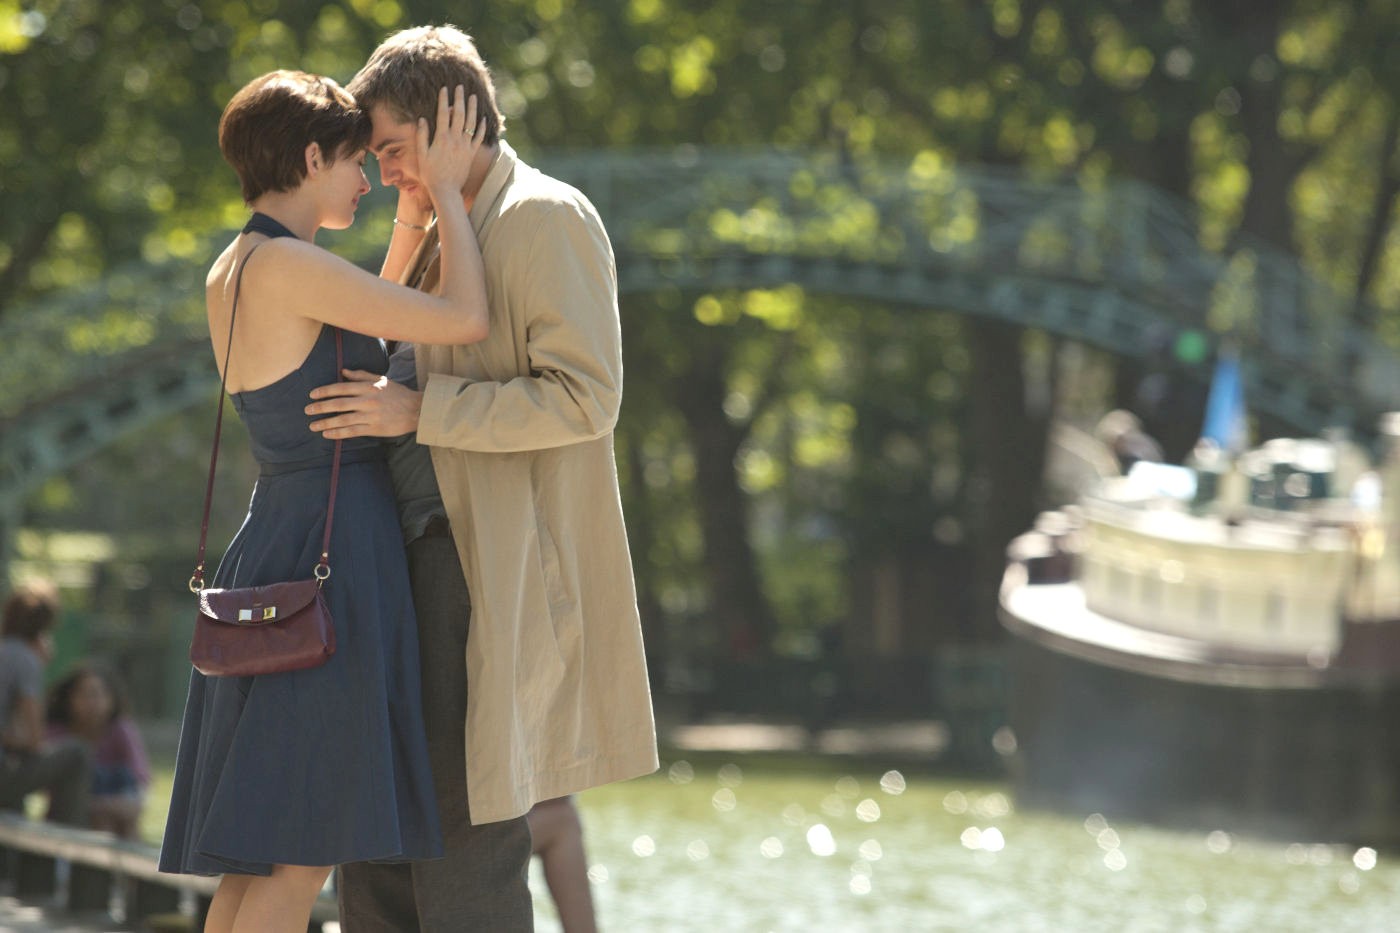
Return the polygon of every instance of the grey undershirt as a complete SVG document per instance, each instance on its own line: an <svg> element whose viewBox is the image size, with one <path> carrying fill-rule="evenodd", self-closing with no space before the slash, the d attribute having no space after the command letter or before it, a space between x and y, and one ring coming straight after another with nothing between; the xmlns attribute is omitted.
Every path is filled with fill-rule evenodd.
<svg viewBox="0 0 1400 933"><path fill-rule="evenodd" d="M386 440L388 461L399 509L400 519L405 545L421 537L434 517L447 518L428 447L417 443L415 434L411 433ZM387 378L413 389L418 389L413 344L400 343L390 357Z"/></svg>

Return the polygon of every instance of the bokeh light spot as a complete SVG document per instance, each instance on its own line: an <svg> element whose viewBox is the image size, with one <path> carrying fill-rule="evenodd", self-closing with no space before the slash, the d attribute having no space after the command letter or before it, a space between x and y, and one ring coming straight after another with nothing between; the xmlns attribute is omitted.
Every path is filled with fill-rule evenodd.
<svg viewBox="0 0 1400 933"><path fill-rule="evenodd" d="M1209 851L1216 854L1223 854L1227 852L1232 848L1233 842L1232 837L1224 831L1217 830L1212 832L1207 836L1206 845Z"/></svg>
<svg viewBox="0 0 1400 933"><path fill-rule="evenodd" d="M806 835L806 840L812 853L821 857L827 857L835 854L837 847L833 835L826 825L818 823L810 827Z"/></svg>

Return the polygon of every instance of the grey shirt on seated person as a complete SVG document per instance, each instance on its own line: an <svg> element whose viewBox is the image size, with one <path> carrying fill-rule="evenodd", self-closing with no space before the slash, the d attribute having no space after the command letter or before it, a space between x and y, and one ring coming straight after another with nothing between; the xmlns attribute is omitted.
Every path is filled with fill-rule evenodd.
<svg viewBox="0 0 1400 933"><path fill-rule="evenodd" d="M0 640L0 757L3 753L4 740L13 734L16 727L15 720L21 698L28 698L42 703L43 690L43 661L27 642L19 638L7 637Z"/></svg>

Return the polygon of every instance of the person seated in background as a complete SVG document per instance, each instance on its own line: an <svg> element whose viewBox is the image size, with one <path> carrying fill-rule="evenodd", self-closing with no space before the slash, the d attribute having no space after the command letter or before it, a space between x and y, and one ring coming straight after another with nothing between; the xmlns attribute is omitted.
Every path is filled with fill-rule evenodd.
<svg viewBox="0 0 1400 933"><path fill-rule="evenodd" d="M1141 420L1133 413L1124 409L1116 409L1105 414L1096 425L1094 433L1097 439L1107 447L1117 461L1121 473L1126 475L1134 463L1141 461L1160 463L1165 459L1161 445L1144 430Z"/></svg>
<svg viewBox="0 0 1400 933"><path fill-rule="evenodd" d="M71 739L44 745L43 671L53 654L51 630L57 622L58 602L56 590L48 583L30 583L16 588L5 603L0 628L0 809L22 810L25 796L34 791L46 790L50 796L49 819L57 822L86 827L92 779L91 752L83 742Z"/></svg>
<svg viewBox="0 0 1400 933"><path fill-rule="evenodd" d="M49 739L54 742L72 738L86 743L92 751L93 770L89 819L92 828L111 832L123 838L138 839L140 817L150 779L148 759L139 731L128 715L124 689L113 671L96 664L80 663L50 690L47 714Z"/></svg>
<svg viewBox="0 0 1400 933"><path fill-rule="evenodd" d="M559 916L563 933L596 933L596 924L583 842L581 821L572 796L540 801L526 814L533 842L533 854L541 858L547 886Z"/></svg>

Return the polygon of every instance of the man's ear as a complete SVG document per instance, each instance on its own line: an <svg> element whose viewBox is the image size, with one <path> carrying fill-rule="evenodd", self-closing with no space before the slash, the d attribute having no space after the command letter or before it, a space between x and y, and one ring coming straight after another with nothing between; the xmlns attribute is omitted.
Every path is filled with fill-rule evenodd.
<svg viewBox="0 0 1400 933"><path fill-rule="evenodd" d="M319 172L323 166L323 161L320 148L318 143L313 141L306 148L304 153L306 173L309 178L314 174Z"/></svg>

